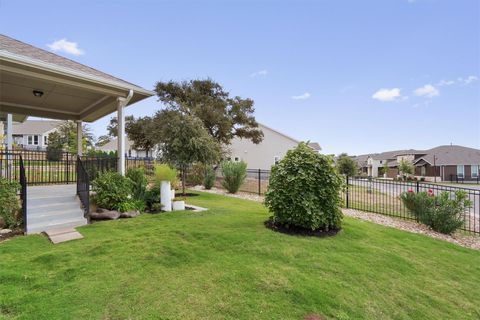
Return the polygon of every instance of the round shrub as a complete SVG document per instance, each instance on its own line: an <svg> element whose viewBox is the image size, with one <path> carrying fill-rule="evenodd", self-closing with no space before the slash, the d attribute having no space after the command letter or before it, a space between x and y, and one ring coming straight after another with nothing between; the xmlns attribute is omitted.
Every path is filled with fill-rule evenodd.
<svg viewBox="0 0 480 320"><path fill-rule="evenodd" d="M205 189L210 190L214 186L216 179L216 174L213 168L209 166L205 169L204 181L203 181Z"/></svg>
<svg viewBox="0 0 480 320"><path fill-rule="evenodd" d="M340 209L341 201L340 193L343 181L334 168L330 157L319 154L313 150L305 143L300 143L296 149L288 151L287 155L276 165L272 167L268 188L265 199L265 204L272 214L273 223L289 228L295 227L313 230L338 230L341 226L342 213Z"/></svg>
<svg viewBox="0 0 480 320"><path fill-rule="evenodd" d="M98 207L110 210L117 210L119 205L119 204L132 199L132 184L131 180L116 172L107 172L98 176L92 183L92 190L96 193L95 200Z"/></svg>

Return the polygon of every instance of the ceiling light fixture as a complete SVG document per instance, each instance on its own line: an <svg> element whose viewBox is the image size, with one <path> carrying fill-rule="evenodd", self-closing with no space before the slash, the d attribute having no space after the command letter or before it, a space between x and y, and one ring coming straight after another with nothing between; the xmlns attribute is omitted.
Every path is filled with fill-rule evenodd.
<svg viewBox="0 0 480 320"><path fill-rule="evenodd" d="M33 90L33 95L36 97L42 97L44 93L43 91L39 90Z"/></svg>

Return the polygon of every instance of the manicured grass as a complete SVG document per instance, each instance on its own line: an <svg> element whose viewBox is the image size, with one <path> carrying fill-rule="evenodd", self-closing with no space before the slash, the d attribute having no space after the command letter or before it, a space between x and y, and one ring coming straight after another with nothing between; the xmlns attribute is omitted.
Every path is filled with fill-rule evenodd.
<svg viewBox="0 0 480 320"><path fill-rule="evenodd" d="M207 194L191 198L189 202L212 209L203 213L183 212L141 216L135 219L104 222L79 228L85 239L53 246L43 235L20 237L0 244L0 318L13 319L302 319L311 313L334 319L478 319L480 315L480 253L445 242L349 218L344 219L344 228L337 236L329 238L310 238L291 236L273 232L262 226L269 214L259 203Z"/></svg>

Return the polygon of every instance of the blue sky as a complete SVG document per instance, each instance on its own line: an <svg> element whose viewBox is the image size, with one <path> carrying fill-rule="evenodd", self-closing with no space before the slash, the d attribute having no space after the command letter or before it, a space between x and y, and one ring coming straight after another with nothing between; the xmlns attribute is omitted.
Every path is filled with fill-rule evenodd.
<svg viewBox="0 0 480 320"><path fill-rule="evenodd" d="M421 149L451 143L480 148L480 1L475 0L279 1L48 1L0 0L0 27L2 33L75 60L150 89L156 81L179 80L212 77L233 94L254 99L257 120L298 139L319 141L325 153L357 154L407 148ZM162 107L154 97L127 108L127 114L150 115ZM92 124L96 136L104 134L109 116Z"/></svg>

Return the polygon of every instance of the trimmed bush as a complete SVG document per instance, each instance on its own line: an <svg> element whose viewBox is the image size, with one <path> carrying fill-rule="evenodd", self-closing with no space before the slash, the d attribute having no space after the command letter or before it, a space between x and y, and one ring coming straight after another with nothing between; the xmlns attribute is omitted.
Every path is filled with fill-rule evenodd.
<svg viewBox="0 0 480 320"><path fill-rule="evenodd" d="M446 234L451 234L464 225L464 215L472 205L472 201L468 199L468 195L465 191L459 190L452 195L448 192L443 192L436 196L431 189L426 192L420 192L416 193L411 190L401 194L401 199L407 209L415 216L417 220L426 225L430 226L434 230Z"/></svg>
<svg viewBox="0 0 480 320"><path fill-rule="evenodd" d="M96 194L94 199L99 207L110 210L118 210L119 204L132 199L132 184L131 180L116 172L107 172L98 176L92 183L92 189Z"/></svg>
<svg viewBox="0 0 480 320"><path fill-rule="evenodd" d="M247 164L242 161L240 162L226 161L221 164L223 178L222 185L228 192L233 194L237 192L245 180L246 174Z"/></svg>
<svg viewBox="0 0 480 320"><path fill-rule="evenodd" d="M208 166L205 171L205 175L203 183L206 190L209 190L214 186L216 178L216 174L214 170L214 169L209 166Z"/></svg>
<svg viewBox="0 0 480 320"><path fill-rule="evenodd" d="M272 214L272 221L287 228L299 228L328 231L340 229L342 217L340 192L343 185L343 180L334 168L331 158L320 154L311 149L307 144L302 142L295 149L288 151L287 155L277 164L272 167L268 188L265 199L265 204Z"/></svg>
<svg viewBox="0 0 480 320"><path fill-rule="evenodd" d="M155 165L154 170L155 177L157 181L169 181L173 184L176 183L177 179L177 170L173 168L166 164L159 164Z"/></svg>
<svg viewBox="0 0 480 320"><path fill-rule="evenodd" d="M130 179L132 183L132 195L135 200L145 201L146 194L147 190L147 186L148 182L145 175L144 170L143 168L132 168L127 170L126 177Z"/></svg>
<svg viewBox="0 0 480 320"><path fill-rule="evenodd" d="M10 181L4 178L0 178L0 216L4 221L7 228L13 228L18 227L21 223L18 214L20 209L19 200L17 197L17 192L19 191L20 187L19 183L15 181Z"/></svg>
<svg viewBox="0 0 480 320"><path fill-rule="evenodd" d="M146 206L148 210L154 212L159 211L161 210L160 195L160 182L156 181L151 188L147 190L146 195Z"/></svg>

